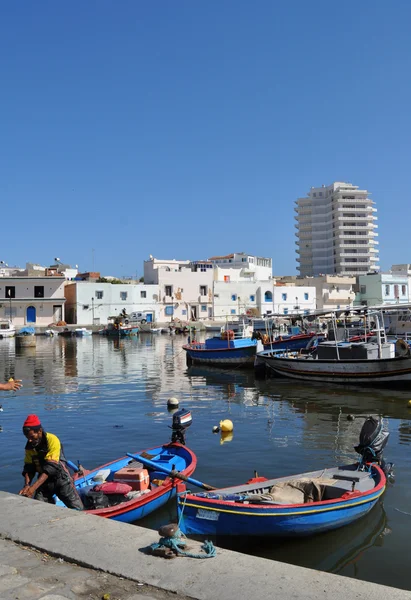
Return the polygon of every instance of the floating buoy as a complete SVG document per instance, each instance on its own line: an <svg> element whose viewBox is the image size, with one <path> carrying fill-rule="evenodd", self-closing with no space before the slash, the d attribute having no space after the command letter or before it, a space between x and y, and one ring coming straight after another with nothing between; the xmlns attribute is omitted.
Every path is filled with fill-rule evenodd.
<svg viewBox="0 0 411 600"><path fill-rule="evenodd" d="M0 412L3 412L3 408L1 404L0 407Z"/></svg>
<svg viewBox="0 0 411 600"><path fill-rule="evenodd" d="M228 419L220 421L220 428L222 432L229 432L233 431L233 424L231 420Z"/></svg>
<svg viewBox="0 0 411 600"><path fill-rule="evenodd" d="M233 437L233 432L231 431L226 431L228 432L221 431L220 443L221 445L227 442L228 442L232 441Z"/></svg>
<svg viewBox="0 0 411 600"><path fill-rule="evenodd" d="M212 432L214 433L218 433L220 430L221 429L217 426L215 426L212 428Z"/></svg>
<svg viewBox="0 0 411 600"><path fill-rule="evenodd" d="M170 397L167 402L167 406L170 408L174 408L179 406L179 401L177 398L173 397Z"/></svg>
<svg viewBox="0 0 411 600"><path fill-rule="evenodd" d="M353 416L355 415L350 414L348 415L347 416L347 420L352 421L353 421L355 417Z"/></svg>

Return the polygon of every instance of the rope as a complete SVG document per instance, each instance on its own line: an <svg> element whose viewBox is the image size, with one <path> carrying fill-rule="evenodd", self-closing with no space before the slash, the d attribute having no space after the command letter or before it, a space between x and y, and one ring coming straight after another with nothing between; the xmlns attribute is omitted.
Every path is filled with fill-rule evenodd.
<svg viewBox="0 0 411 600"><path fill-rule="evenodd" d="M177 529L176 533L172 536L168 537L161 537L158 543L153 543L149 548L153 551L159 548L168 548L174 551L178 555L193 558L210 558L216 556L216 549L211 541L205 541L201 547L203 551L202 553L191 553L183 550L187 544L180 529Z"/></svg>

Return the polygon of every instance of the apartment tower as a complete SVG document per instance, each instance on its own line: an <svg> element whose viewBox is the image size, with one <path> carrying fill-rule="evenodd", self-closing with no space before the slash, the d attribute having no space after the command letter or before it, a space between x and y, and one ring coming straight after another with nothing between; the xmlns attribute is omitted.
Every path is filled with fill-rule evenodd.
<svg viewBox="0 0 411 600"><path fill-rule="evenodd" d="M321 274L356 275L379 271L379 258L376 208L367 190L362 190L349 183L335 182L330 185L311 189L306 197L297 199L295 204L297 236L297 259L300 276L317 276Z"/></svg>

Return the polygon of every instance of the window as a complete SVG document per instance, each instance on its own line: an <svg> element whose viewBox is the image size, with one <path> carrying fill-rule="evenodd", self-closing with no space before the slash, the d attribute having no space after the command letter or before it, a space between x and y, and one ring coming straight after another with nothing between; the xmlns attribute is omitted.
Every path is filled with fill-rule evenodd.
<svg viewBox="0 0 411 600"><path fill-rule="evenodd" d="M44 298L44 286L34 286L34 297L37 298Z"/></svg>
<svg viewBox="0 0 411 600"><path fill-rule="evenodd" d="M124 291L120 292L120 298L122 301L126 301L127 300L128 292Z"/></svg>
<svg viewBox="0 0 411 600"><path fill-rule="evenodd" d="M242 258L242 262L246 262L248 260L246 258Z"/></svg>
<svg viewBox="0 0 411 600"><path fill-rule="evenodd" d="M283 313L283 314L287 315L288 313L288 308L284 308Z"/></svg>
<svg viewBox="0 0 411 600"><path fill-rule="evenodd" d="M230 282L230 276L226 275L224 277L224 282Z"/></svg>
<svg viewBox="0 0 411 600"><path fill-rule="evenodd" d="M271 302L272 300L272 292L270 291L266 291L264 297L264 301L267 302Z"/></svg>
<svg viewBox="0 0 411 600"><path fill-rule="evenodd" d="M399 297L399 287L396 283L394 286L394 297L397 298Z"/></svg>
<svg viewBox="0 0 411 600"><path fill-rule="evenodd" d="M250 295L250 301L253 302L255 301L255 296L254 295Z"/></svg>
<svg viewBox="0 0 411 600"><path fill-rule="evenodd" d="M142 298L146 298L147 296L147 292L145 291L141 291L140 293L140 297Z"/></svg>
<svg viewBox="0 0 411 600"><path fill-rule="evenodd" d="M360 288L360 293L362 294L366 294L366 285L361 285Z"/></svg>
<svg viewBox="0 0 411 600"><path fill-rule="evenodd" d="M304 300L308 300L309 298L309 294L308 293L304 293Z"/></svg>
<svg viewBox="0 0 411 600"><path fill-rule="evenodd" d="M103 299L103 295L104 295L103 291L96 291L96 299L99 300Z"/></svg>
<svg viewBox="0 0 411 600"><path fill-rule="evenodd" d="M390 287L389 285L385 285L385 296L389 296L390 292Z"/></svg>
<svg viewBox="0 0 411 600"><path fill-rule="evenodd" d="M201 310L202 312L206 312L207 310L207 306L205 305L201 305Z"/></svg>
<svg viewBox="0 0 411 600"><path fill-rule="evenodd" d="M205 285L200 285L200 295L202 296L206 296L208 292L207 291L207 286Z"/></svg>
<svg viewBox="0 0 411 600"><path fill-rule="evenodd" d="M282 300L285 301L287 300L287 293L283 293L282 296Z"/></svg>
<svg viewBox="0 0 411 600"><path fill-rule="evenodd" d="M83 310L88 310L89 309L89 305L88 304L84 304L86 305L83 305Z"/></svg>
<svg viewBox="0 0 411 600"><path fill-rule="evenodd" d="M172 316L174 313L174 307L172 306L166 306L165 309L165 315L170 316Z"/></svg>
<svg viewBox="0 0 411 600"><path fill-rule="evenodd" d="M183 316L187 315L187 310L185 309L184 308L181 312Z"/></svg>
<svg viewBox="0 0 411 600"><path fill-rule="evenodd" d="M15 298L15 286L5 286L5 298Z"/></svg>
<svg viewBox="0 0 411 600"><path fill-rule="evenodd" d="M238 300L237 299L237 295L236 294L232 294L231 296L231 300L234 301Z"/></svg>
<svg viewBox="0 0 411 600"><path fill-rule="evenodd" d="M403 297L404 296L406 295L406 285L402 285L401 288Z"/></svg>
<svg viewBox="0 0 411 600"><path fill-rule="evenodd" d="M236 314L236 310L235 309L231 309L231 314L234 315Z"/></svg>
<svg viewBox="0 0 411 600"><path fill-rule="evenodd" d="M166 285L165 288L165 295L171 297L172 295L172 286L170 285Z"/></svg>

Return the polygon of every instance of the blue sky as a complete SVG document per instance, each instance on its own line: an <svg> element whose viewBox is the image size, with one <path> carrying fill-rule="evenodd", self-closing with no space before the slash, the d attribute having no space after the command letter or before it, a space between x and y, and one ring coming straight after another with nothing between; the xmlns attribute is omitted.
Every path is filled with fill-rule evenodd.
<svg viewBox="0 0 411 600"><path fill-rule="evenodd" d="M411 35L411 3L399 0L393 4L377 0L335 2L298 0L292 2L229 0L194 2L190 0L139 2L135 0L71 2L27 1L0 4L0 75L1 79L0 192L3 220L0 260L23 266L27 260L49 264L56 256L87 271L93 267L108 275L142 275L142 262L151 254L158 258L200 259L237 250L272 257L275 274L296 273L294 201L311 187L344 179L371 191L378 208L381 267L386 271L392 263L411 262L409 179L411 131Z"/></svg>

